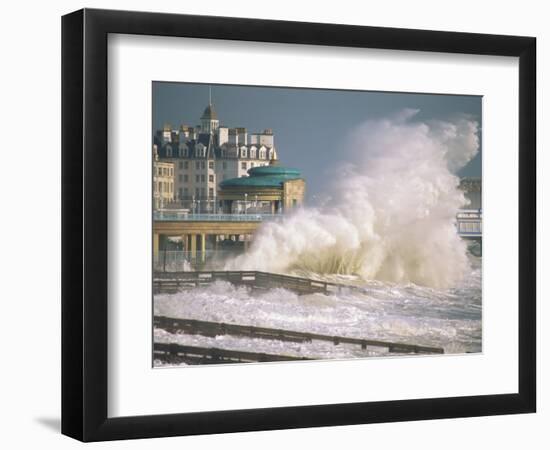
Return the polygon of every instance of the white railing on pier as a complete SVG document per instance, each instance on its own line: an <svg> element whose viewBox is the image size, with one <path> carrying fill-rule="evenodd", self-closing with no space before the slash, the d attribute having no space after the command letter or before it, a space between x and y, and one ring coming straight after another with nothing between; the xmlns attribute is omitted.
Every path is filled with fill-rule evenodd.
<svg viewBox="0 0 550 450"><path fill-rule="evenodd" d="M458 212L456 217L457 223L457 229L458 233L461 237L470 238L482 238L482 209L463 209Z"/></svg>

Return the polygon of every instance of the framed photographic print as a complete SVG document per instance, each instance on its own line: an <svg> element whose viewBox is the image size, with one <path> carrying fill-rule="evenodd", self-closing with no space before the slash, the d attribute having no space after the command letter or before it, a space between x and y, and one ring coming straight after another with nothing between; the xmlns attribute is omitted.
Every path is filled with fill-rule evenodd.
<svg viewBox="0 0 550 450"><path fill-rule="evenodd" d="M523 37L86 9L62 17L63 188L62 433L84 441L108 440L535 412L535 172L535 38Z"/></svg>

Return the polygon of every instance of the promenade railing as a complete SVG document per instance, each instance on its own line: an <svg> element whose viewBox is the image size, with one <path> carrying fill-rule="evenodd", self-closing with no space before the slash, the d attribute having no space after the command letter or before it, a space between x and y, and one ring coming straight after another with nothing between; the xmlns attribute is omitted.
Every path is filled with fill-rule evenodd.
<svg viewBox="0 0 550 450"><path fill-rule="evenodd" d="M222 270L226 261L242 253L237 250L227 250L219 249L217 250L196 251L196 252L176 250L160 250L153 258L153 268L155 272L185 272L208 269L209 270Z"/></svg>
<svg viewBox="0 0 550 450"><path fill-rule="evenodd" d="M214 214L208 213L194 214L185 212L155 211L153 217L155 221L195 221L206 222L210 221L229 222L258 222L270 220L276 220L282 218L282 214L266 214L262 213L240 214Z"/></svg>
<svg viewBox="0 0 550 450"><path fill-rule="evenodd" d="M481 238L482 234L482 209L463 209L458 212L456 217L457 223L457 230L460 236L464 237Z"/></svg>

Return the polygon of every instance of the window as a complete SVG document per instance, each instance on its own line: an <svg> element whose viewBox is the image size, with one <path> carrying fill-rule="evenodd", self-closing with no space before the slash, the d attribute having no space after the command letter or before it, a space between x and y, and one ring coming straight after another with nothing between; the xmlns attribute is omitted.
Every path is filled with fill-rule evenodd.
<svg viewBox="0 0 550 450"><path fill-rule="evenodd" d="M188 196L188 188L184 188L183 193L184 191L184 197L187 198Z"/></svg>
<svg viewBox="0 0 550 450"><path fill-rule="evenodd" d="M197 174L196 177L196 181L197 183L200 182L200 175Z"/></svg>
<svg viewBox="0 0 550 450"><path fill-rule="evenodd" d="M255 163L253 162L251 162L251 167L252 169L255 165Z"/></svg>
<svg viewBox="0 0 550 450"><path fill-rule="evenodd" d="M184 169L188 169L189 168L189 164L188 161L185 161L184 164Z"/></svg>
<svg viewBox="0 0 550 450"><path fill-rule="evenodd" d="M201 168L204 169L205 169L206 165L205 161L201 161Z"/></svg>
<svg viewBox="0 0 550 450"><path fill-rule="evenodd" d="M209 163L209 169L214 169L214 163L215 162L211 161Z"/></svg>
<svg viewBox="0 0 550 450"><path fill-rule="evenodd" d="M255 160L256 156L256 150L255 148L251 148L250 151L250 158L254 158Z"/></svg>
<svg viewBox="0 0 550 450"><path fill-rule="evenodd" d="M209 175L209 182L214 182L214 175L210 174L212 175Z"/></svg>
<svg viewBox="0 0 550 450"><path fill-rule="evenodd" d="M246 158L246 148L242 148L241 151L241 156L242 158Z"/></svg>
<svg viewBox="0 0 550 450"><path fill-rule="evenodd" d="M178 192L180 198L182 198L184 194L184 190L180 188Z"/></svg>
<svg viewBox="0 0 550 450"><path fill-rule="evenodd" d="M213 197L214 195L214 190L213 188L209 188L209 197Z"/></svg>
<svg viewBox="0 0 550 450"><path fill-rule="evenodd" d="M179 174L178 177L178 181L181 182L183 181L183 177L182 174Z"/></svg>
<svg viewBox="0 0 550 450"><path fill-rule="evenodd" d="M197 198L200 197L200 188L197 187L195 190L195 194Z"/></svg>
<svg viewBox="0 0 550 450"><path fill-rule="evenodd" d="M266 154L265 150L260 150L259 155L260 159L264 159L266 158Z"/></svg>
<svg viewBox="0 0 550 450"><path fill-rule="evenodd" d="M188 182L188 174L184 174L183 178L184 182Z"/></svg>
<svg viewBox="0 0 550 450"><path fill-rule="evenodd" d="M224 161L222 164L222 166L224 170L227 169L227 162Z"/></svg>
<svg viewBox="0 0 550 450"><path fill-rule="evenodd" d="M172 149L169 145L166 149L167 157L172 157Z"/></svg>
<svg viewBox="0 0 550 450"><path fill-rule="evenodd" d="M196 161L195 167L197 170L200 169L200 161Z"/></svg>
<svg viewBox="0 0 550 450"><path fill-rule="evenodd" d="M206 180L206 178L204 174L202 174L201 177L201 182L203 182L203 184Z"/></svg>
<svg viewBox="0 0 550 450"><path fill-rule="evenodd" d="M241 168L244 170L248 169L247 168L247 164L246 162L242 162L241 164Z"/></svg>
<svg viewBox="0 0 550 450"><path fill-rule="evenodd" d="M179 169L183 169L183 163L181 160L178 165Z"/></svg>

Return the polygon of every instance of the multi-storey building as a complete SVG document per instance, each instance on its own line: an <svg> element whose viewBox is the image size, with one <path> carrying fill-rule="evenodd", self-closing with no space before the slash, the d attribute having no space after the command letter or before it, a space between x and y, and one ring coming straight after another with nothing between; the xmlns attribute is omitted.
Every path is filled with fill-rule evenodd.
<svg viewBox="0 0 550 450"><path fill-rule="evenodd" d="M174 164L166 161L159 161L157 148L154 145L153 150L153 205L154 209L160 209L169 204L174 202Z"/></svg>
<svg viewBox="0 0 550 450"><path fill-rule="evenodd" d="M154 145L158 151L159 159L174 164L174 201L178 206L198 212L209 212L218 211L220 206L216 199L219 185L222 181L247 175L249 169L269 165L270 161L278 159L272 129L267 129L260 133L248 134L246 128L232 128L220 125L218 117L213 105L209 103L201 117L201 124L195 127L183 125L177 130L168 125L154 135Z"/></svg>

